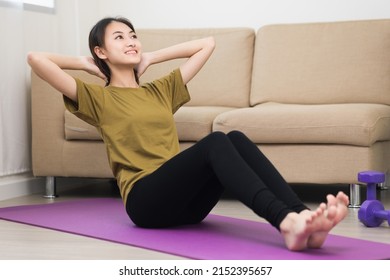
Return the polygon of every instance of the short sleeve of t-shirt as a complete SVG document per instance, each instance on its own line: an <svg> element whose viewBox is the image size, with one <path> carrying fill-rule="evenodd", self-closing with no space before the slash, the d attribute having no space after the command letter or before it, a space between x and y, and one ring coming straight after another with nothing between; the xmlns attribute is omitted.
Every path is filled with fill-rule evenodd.
<svg viewBox="0 0 390 280"><path fill-rule="evenodd" d="M176 69L166 76L158 80L156 80L149 85L159 88L159 92L163 94L167 94L169 99L171 102L172 109L172 113L174 113L184 104L190 100L190 96L187 87L184 83L182 79L181 73L179 69Z"/></svg>
<svg viewBox="0 0 390 280"><path fill-rule="evenodd" d="M101 113L102 113L104 105L104 89L102 86L84 83L84 82L77 78L75 78L76 84L77 84L78 102L74 102L70 99L64 96L64 100L65 106L69 111L81 119L94 126L98 126Z"/></svg>

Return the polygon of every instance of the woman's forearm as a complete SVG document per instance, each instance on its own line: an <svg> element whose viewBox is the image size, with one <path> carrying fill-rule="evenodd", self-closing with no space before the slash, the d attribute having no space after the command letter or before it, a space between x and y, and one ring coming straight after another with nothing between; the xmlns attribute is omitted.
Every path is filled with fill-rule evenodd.
<svg viewBox="0 0 390 280"><path fill-rule="evenodd" d="M215 42L213 37L207 37L182 43L158 50L153 52L147 53L148 64L150 65L159 63L175 59L184 58L188 58L188 60L179 67L181 71L184 83L186 83L193 78L196 74L203 66L205 64L212 53L215 47Z"/></svg>
<svg viewBox="0 0 390 280"><path fill-rule="evenodd" d="M209 37L182 43L158 50L149 53L150 57L150 64L155 64L174 59L183 58L188 58L205 48L207 46L212 45L211 38Z"/></svg>
<svg viewBox="0 0 390 280"><path fill-rule="evenodd" d="M36 52L32 52L28 54L28 62L34 71L40 72L43 70L57 67L64 70L82 70L89 71L87 60L88 58L80 56L71 56L52 53Z"/></svg>

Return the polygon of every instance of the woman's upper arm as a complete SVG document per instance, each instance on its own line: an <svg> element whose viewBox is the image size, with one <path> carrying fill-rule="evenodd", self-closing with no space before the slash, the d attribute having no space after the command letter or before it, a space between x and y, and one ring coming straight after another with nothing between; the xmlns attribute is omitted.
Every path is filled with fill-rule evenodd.
<svg viewBox="0 0 390 280"><path fill-rule="evenodd" d="M48 83L63 94L72 100L77 102L77 86L76 82L72 76L67 73L58 65L54 62L48 57L42 54L36 53L28 53L28 62L33 70L37 75Z"/></svg>

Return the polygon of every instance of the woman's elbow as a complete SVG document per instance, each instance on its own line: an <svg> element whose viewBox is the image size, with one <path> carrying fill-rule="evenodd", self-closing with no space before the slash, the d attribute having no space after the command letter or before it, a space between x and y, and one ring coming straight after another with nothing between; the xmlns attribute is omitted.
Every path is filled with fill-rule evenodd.
<svg viewBox="0 0 390 280"><path fill-rule="evenodd" d="M214 37L212 36L208 37L207 38L207 43L208 47L212 50L214 50L216 46L216 42Z"/></svg>
<svg viewBox="0 0 390 280"><path fill-rule="evenodd" d="M39 54L36 52L29 52L27 55L27 61L30 66L34 66L39 60Z"/></svg>

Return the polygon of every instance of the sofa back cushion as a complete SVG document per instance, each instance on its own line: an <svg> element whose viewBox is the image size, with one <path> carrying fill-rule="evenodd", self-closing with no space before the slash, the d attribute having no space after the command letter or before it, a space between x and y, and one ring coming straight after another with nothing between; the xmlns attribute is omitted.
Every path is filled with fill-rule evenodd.
<svg viewBox="0 0 390 280"><path fill-rule="evenodd" d="M216 43L216 47L214 52L206 64L193 80L188 83L188 87L192 98L190 102L185 105L190 106L215 106L238 107L245 107L249 105L249 100L255 33L254 29L244 28L209 28L207 29L144 29L136 30L138 36L142 44L143 51L152 51L186 41L209 36L214 36ZM182 63L182 60L175 60L151 66L141 78L141 81L149 81L167 74Z"/></svg>
<svg viewBox="0 0 390 280"><path fill-rule="evenodd" d="M250 102L253 106L260 103L269 102L304 104L364 103L371 103L390 104L390 20L368 20L362 21L324 23L272 25L263 27L257 31L254 59L251 95Z"/></svg>

